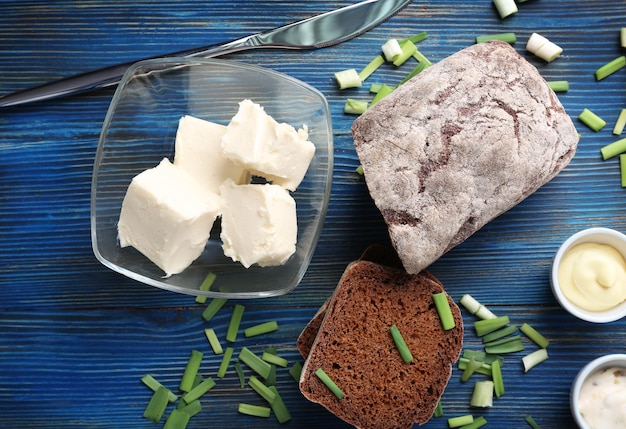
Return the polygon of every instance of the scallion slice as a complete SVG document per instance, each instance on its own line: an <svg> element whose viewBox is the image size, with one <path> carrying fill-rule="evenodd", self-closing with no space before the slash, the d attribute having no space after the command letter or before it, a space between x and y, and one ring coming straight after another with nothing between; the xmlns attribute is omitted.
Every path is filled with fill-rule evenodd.
<svg viewBox="0 0 626 429"><path fill-rule="evenodd" d="M360 115L366 111L368 107L368 102L366 101L359 100L348 98L344 106L344 113Z"/></svg>
<svg viewBox="0 0 626 429"><path fill-rule="evenodd" d="M529 425L532 429L540 429L540 426L539 426L531 415L527 415L525 418L525 420Z"/></svg>
<svg viewBox="0 0 626 429"><path fill-rule="evenodd" d="M385 84L382 84L380 88L370 103L370 107L372 106L392 92L393 92L393 88Z"/></svg>
<svg viewBox="0 0 626 429"><path fill-rule="evenodd" d="M338 84L340 89L344 89L362 86L362 81L357 70L353 68L333 73Z"/></svg>
<svg viewBox="0 0 626 429"><path fill-rule="evenodd" d="M504 383L501 370L500 361L496 360L491 364L492 372L492 379L494 383L494 392L496 397L500 397L504 394L505 390Z"/></svg>
<svg viewBox="0 0 626 429"><path fill-rule="evenodd" d="M511 335L488 342L485 343L485 350L492 349L497 346L501 346L509 343L522 341L521 340L521 335Z"/></svg>
<svg viewBox="0 0 626 429"><path fill-rule="evenodd" d="M626 188L626 154L621 154L619 158L620 164L620 183L622 188Z"/></svg>
<svg viewBox="0 0 626 429"><path fill-rule="evenodd" d="M222 354L223 353L223 349L215 332L214 329L210 328L206 328L204 331L207 339L213 351L216 355Z"/></svg>
<svg viewBox="0 0 626 429"><path fill-rule="evenodd" d="M227 370L230 363L230 361L235 350L231 347L226 347L224 354L217 372L217 377L221 379L225 376Z"/></svg>
<svg viewBox="0 0 626 429"><path fill-rule="evenodd" d="M275 394L275 398L271 405L271 409L279 423L284 423L291 420L292 416L283 401L276 387L274 386L267 387Z"/></svg>
<svg viewBox="0 0 626 429"><path fill-rule="evenodd" d="M527 42L526 49L530 52L547 62L552 62L562 54L563 49L543 36L537 33L532 33Z"/></svg>
<svg viewBox="0 0 626 429"><path fill-rule="evenodd" d="M427 67L432 65L432 62L417 49L416 49L412 56L420 63Z"/></svg>
<svg viewBox="0 0 626 429"><path fill-rule="evenodd" d="M419 62L400 82L399 85L402 85L415 76L420 73L428 67L429 67L429 64L423 62Z"/></svg>
<svg viewBox="0 0 626 429"><path fill-rule="evenodd" d="M475 418L473 422L460 428L461 429L477 429L487 424L487 420L484 416L480 416L476 418Z"/></svg>
<svg viewBox="0 0 626 429"><path fill-rule="evenodd" d="M303 365L301 361L296 361L290 368L288 372L296 382L299 382L301 375L303 367Z"/></svg>
<svg viewBox="0 0 626 429"><path fill-rule="evenodd" d="M205 278L199 287L200 292L201 291L208 291L214 282L216 278L216 274L211 272L205 277ZM199 295L194 299L198 303L203 304L207 301L207 296L203 295Z"/></svg>
<svg viewBox="0 0 626 429"><path fill-rule="evenodd" d="M355 169L355 173L360 175L363 176L364 174L363 166L361 165L360 165Z"/></svg>
<svg viewBox="0 0 626 429"><path fill-rule="evenodd" d="M566 80L560 80L558 81L549 81L547 82L551 89L555 92L567 92L569 89L569 82Z"/></svg>
<svg viewBox="0 0 626 429"><path fill-rule="evenodd" d="M202 409L200 401L196 399L188 404L184 405L180 410L186 413L191 417L192 417L199 413Z"/></svg>
<svg viewBox="0 0 626 429"><path fill-rule="evenodd" d="M226 340L230 342L235 342L243 315L245 308L242 304L236 304L233 309L229 323L227 329Z"/></svg>
<svg viewBox="0 0 626 429"><path fill-rule="evenodd" d="M413 42L407 39L402 45L402 53L396 56L392 62L394 66L398 67L402 65L407 60L412 57L417 50L417 48Z"/></svg>
<svg viewBox="0 0 626 429"><path fill-rule="evenodd" d="M363 82L376 71L379 67L385 63L385 58L381 55L377 55L357 74L360 79L362 83Z"/></svg>
<svg viewBox="0 0 626 429"><path fill-rule="evenodd" d="M433 300L444 330L449 330L455 328L455 322L447 296L446 292L440 292L432 295Z"/></svg>
<svg viewBox="0 0 626 429"><path fill-rule="evenodd" d="M261 359L271 364L277 365L284 368L288 366L288 360L279 356L278 355L267 352L263 352Z"/></svg>
<svg viewBox="0 0 626 429"><path fill-rule="evenodd" d="M476 39L476 43L483 43L489 41L496 40L505 42L511 44L515 44L517 40L515 33L511 32L504 33L488 34L477 36Z"/></svg>
<svg viewBox="0 0 626 429"><path fill-rule="evenodd" d="M616 72L622 68L626 66L626 56L619 56L613 60L597 69L595 73L596 80L598 81L602 80L612 74Z"/></svg>
<svg viewBox="0 0 626 429"><path fill-rule="evenodd" d="M250 404L242 403L238 403L238 411L239 413L257 417L262 417L267 418L271 415L271 410L269 407L259 406Z"/></svg>
<svg viewBox="0 0 626 429"><path fill-rule="evenodd" d="M244 388L245 384L245 375L243 369L239 360L236 360L233 366L238 377L240 383L240 387Z"/></svg>
<svg viewBox="0 0 626 429"><path fill-rule="evenodd" d="M315 372L315 374L331 391L338 399L342 399L345 395L344 393L328 375L324 372L322 368L318 368Z"/></svg>
<svg viewBox="0 0 626 429"><path fill-rule="evenodd" d="M547 349L541 348L523 357L522 360L525 372L527 372L535 366L544 361L548 359Z"/></svg>
<svg viewBox="0 0 626 429"><path fill-rule="evenodd" d="M491 342L508 336L516 333L518 329L516 325L509 325L505 327L498 330L485 335L482 338L483 343L486 344Z"/></svg>
<svg viewBox="0 0 626 429"><path fill-rule="evenodd" d="M499 14L502 19L517 13L518 9L516 4L514 0L492 0Z"/></svg>
<svg viewBox="0 0 626 429"><path fill-rule="evenodd" d="M410 41L415 44L416 44L428 38L428 36L427 32L421 32L413 35L400 41L401 45L405 43L407 42L405 41Z"/></svg>
<svg viewBox="0 0 626 429"><path fill-rule="evenodd" d="M490 376L492 373L491 364L483 362L478 368L474 370L474 372ZM465 371L470 364L471 358L465 358L463 357L459 359L457 364L459 369Z"/></svg>
<svg viewBox="0 0 626 429"><path fill-rule="evenodd" d="M599 131L606 126L606 122L600 117L587 108L584 108L582 112L579 114L578 119L594 131L598 132Z"/></svg>
<svg viewBox="0 0 626 429"><path fill-rule="evenodd" d="M146 374L140 379L144 384L154 392L160 387L165 387L157 380L150 374ZM178 399L177 395L172 392L172 391L168 389L168 399L170 403L174 402Z"/></svg>
<svg viewBox="0 0 626 429"><path fill-rule="evenodd" d="M381 47L385 61L392 62L401 55L402 55L403 51L397 39L391 39L387 40Z"/></svg>
<svg viewBox="0 0 626 429"><path fill-rule="evenodd" d="M524 346L521 338L515 338L515 339L498 344L490 345L485 345L485 352L493 354L505 354L512 353L524 350Z"/></svg>
<svg viewBox="0 0 626 429"><path fill-rule="evenodd" d="M534 328L527 323L523 323L520 328L520 331L523 333L540 347L543 348L547 348L549 344L549 341Z"/></svg>
<svg viewBox="0 0 626 429"><path fill-rule="evenodd" d="M278 330L278 323L275 321L268 321L270 322L265 322L245 329L243 334L247 337L251 337L264 334Z"/></svg>
<svg viewBox="0 0 626 429"><path fill-rule="evenodd" d="M489 380L482 380L475 383L473 392L470 401L470 405L474 407L479 407L484 408L493 406L493 399L494 385L493 381Z"/></svg>
<svg viewBox="0 0 626 429"><path fill-rule="evenodd" d="M256 376L253 375L249 377L248 384L249 386L271 405L274 401L276 397L275 393L270 390L269 387L259 380Z"/></svg>
<svg viewBox="0 0 626 429"><path fill-rule="evenodd" d="M480 337L495 331L502 328L510 323L509 317L505 315L506 316L500 316L495 318L478 320L474 322L474 327L477 335Z"/></svg>
<svg viewBox="0 0 626 429"><path fill-rule="evenodd" d="M170 414L167 418L165 423L162 429L185 429L187 426L191 417L190 415L182 411L177 409L173 409Z"/></svg>
<svg viewBox="0 0 626 429"><path fill-rule="evenodd" d="M620 114L619 114L613 129L613 133L614 135L618 135L622 134L623 131L626 126L626 107L625 109L621 109Z"/></svg>
<svg viewBox="0 0 626 429"><path fill-rule="evenodd" d="M216 385L215 381L210 377L208 377L188 392L181 398L188 404L198 399Z"/></svg>
<svg viewBox="0 0 626 429"><path fill-rule="evenodd" d="M271 365L263 360L247 348L247 347L243 346L239 354L239 360L247 365L251 369L260 376L265 379L270 375Z"/></svg>
<svg viewBox="0 0 626 429"><path fill-rule="evenodd" d="M463 383L468 381L473 374L479 369L483 366L483 362L477 360L473 357L469 359L469 360L465 366L462 374L460 379Z"/></svg>
<svg viewBox="0 0 626 429"><path fill-rule="evenodd" d="M433 413L433 416L436 417L442 417L444 414L443 405L442 407L441 400L439 400Z"/></svg>
<svg viewBox="0 0 626 429"><path fill-rule="evenodd" d="M162 417L168 404L169 400L169 396L168 389L160 385L153 394L144 411L143 417L155 423L158 423Z"/></svg>
<svg viewBox="0 0 626 429"><path fill-rule="evenodd" d="M626 138L624 138L604 146L600 150L603 160L606 160L626 152Z"/></svg>
<svg viewBox="0 0 626 429"><path fill-rule="evenodd" d="M464 415L450 418L447 420L449 429L450 428L456 428L464 426L473 423L474 419L473 415L467 414L468 415Z"/></svg>
<svg viewBox="0 0 626 429"><path fill-rule="evenodd" d="M489 309L474 298L470 294L466 294L461 297L459 303L465 308L472 314L475 315L481 319L495 319L497 316L490 311Z"/></svg>
<svg viewBox="0 0 626 429"><path fill-rule="evenodd" d="M203 357L203 353L196 350L192 350L182 377L180 384L179 389L184 392L188 392L192 389L195 378L197 374Z"/></svg>
<svg viewBox="0 0 626 429"><path fill-rule="evenodd" d="M228 299L224 298L213 298L202 313L202 318L206 321L210 321L224 305Z"/></svg>
<svg viewBox="0 0 626 429"><path fill-rule="evenodd" d="M396 325L393 325L389 328L394 342L399 352L401 357L405 363L409 363L414 359L405 341Z"/></svg>

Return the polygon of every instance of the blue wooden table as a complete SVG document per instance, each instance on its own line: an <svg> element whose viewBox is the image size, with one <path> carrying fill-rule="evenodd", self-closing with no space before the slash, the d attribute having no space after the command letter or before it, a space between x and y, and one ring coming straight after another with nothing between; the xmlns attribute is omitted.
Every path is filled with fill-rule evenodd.
<svg viewBox="0 0 626 429"><path fill-rule="evenodd" d="M277 332L238 343L258 351L271 344L292 363L300 359L294 345L299 332L332 291L346 265L372 243L389 243L385 225L370 199L363 181L354 171L358 164L350 133L353 117L342 113L347 95L367 98L366 89L340 93L332 77L334 71L365 66L388 37L402 38L425 30L429 36L418 47L433 63L473 43L475 35L511 31L519 36L515 48L533 63L547 80L568 80L572 88L559 96L582 136L575 159L558 177L516 207L496 219L430 267L456 301L468 292L499 314L508 314L514 323L529 322L551 340L548 360L524 375L519 354L508 358L503 369L507 392L488 410L469 409L470 384L461 384L456 369L442 400L446 417L429 421L427 428L447 428L446 418L469 413L485 416L492 428L525 428L528 413L544 428L573 428L568 406L569 389L576 372L587 362L603 354L626 350L626 320L600 326L576 320L558 306L549 289L548 275L552 256L566 236L589 226L604 226L626 231L626 190L621 188L617 160L601 161L599 148L617 139L610 133L619 110L626 107L626 69L598 83L592 75L596 68L626 52L619 47L618 30L626 24L626 0L532 0L519 4L519 14L502 21L489 0L416 0L403 12L367 34L339 46L308 52L269 50L229 55L230 59L265 66L303 80L326 94L332 111L335 149L334 183L325 226L311 266L299 287L283 297L245 301L244 326L275 319L281 325ZM0 112L0 428L151 428L156 426L141 415L151 393L139 380L147 372L175 390L192 348L205 352L201 373L214 376L220 359L211 352L203 332L202 307L189 296L171 293L133 282L99 265L91 251L89 203L92 165L101 125L114 91L106 90ZM91 0L25 1L0 0L0 94L114 63L237 38L351 3L346 1L189 1L143 0L132 2ZM276 420L246 417L237 413L237 402L260 402L255 393L241 386L232 370L202 399L203 411L192 419L188 428L229 427L280 427ZM342 422L303 398L286 370L279 370L277 384L294 418L283 427L301 428L346 427ZM548 65L524 51L530 33L539 32L564 48L563 56ZM585 106L608 120L606 129L594 133L575 119ZM409 70L383 68L370 80L390 83L400 80ZM471 328L473 317L464 312L467 348L480 346ZM224 330L234 302L229 302L211 326Z"/></svg>

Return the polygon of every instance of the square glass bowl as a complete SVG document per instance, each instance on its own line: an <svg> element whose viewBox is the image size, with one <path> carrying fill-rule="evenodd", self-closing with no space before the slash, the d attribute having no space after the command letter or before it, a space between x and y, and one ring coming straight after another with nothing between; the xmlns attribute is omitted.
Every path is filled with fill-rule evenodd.
<svg viewBox="0 0 626 429"><path fill-rule="evenodd" d="M295 288L306 272L320 235L328 205L333 171L333 138L331 117L326 99L318 90L296 79L262 67L224 60L191 58L148 59L137 63L126 72L115 93L103 124L94 164L91 195L91 231L93 251L99 261L111 269L139 282L179 293L229 298L256 298L282 295ZM226 125L238 110L239 104L245 98L259 104L278 122L285 122L297 129L304 125L308 127L309 139L317 148L304 180L292 194L296 202L298 227L296 251L284 265L265 268L254 265L247 268L223 255L217 220L209 241L202 255L182 273L166 277L163 271L133 248L119 246L117 225L124 196L132 178L144 170L154 167L165 157L173 161L176 133L179 119L186 114ZM215 280L209 291L198 290L209 273L216 274Z"/></svg>

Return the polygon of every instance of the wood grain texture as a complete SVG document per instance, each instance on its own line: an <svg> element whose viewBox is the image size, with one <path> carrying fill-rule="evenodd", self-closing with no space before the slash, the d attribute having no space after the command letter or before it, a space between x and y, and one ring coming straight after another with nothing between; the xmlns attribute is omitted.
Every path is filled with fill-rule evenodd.
<svg viewBox="0 0 626 429"><path fill-rule="evenodd" d="M514 323L529 322L551 340L549 360L524 375L519 354L507 358L504 368L507 393L488 411L468 408L471 386L461 384L456 370L442 399L446 417L470 413L487 416L490 428L525 428L524 416L531 413L542 427L572 428L568 402L569 388L577 371L589 360L606 353L622 352L626 343L626 320L600 326L578 321L559 308L550 291L548 277L552 255L568 235L589 226L607 226L626 232L626 191L619 186L618 160L601 161L599 148L615 140L610 131L620 108L626 108L626 69L598 83L592 75L596 68L626 52L618 44L618 29L626 25L626 2L611 0L533 0L519 4L519 14L501 21L490 0L417 0L404 11L367 34L338 46L310 52L270 50L232 54L229 59L266 66L307 82L326 95L331 109L335 138L335 162L332 193L325 226L308 273L296 290L282 297L245 302L244 326L277 319L280 330L259 338L240 338L234 347L248 346L256 353L271 344L292 363L299 359L294 343L299 332L332 291L346 265L372 243L389 243L386 227L355 170L358 164L350 133L353 117L341 113L346 97L369 98L366 88L340 92L332 78L333 71L366 65L388 37L403 37L425 30L430 37L418 46L434 62L472 44L477 34L512 31L518 35L517 49L549 80L568 79L571 90L558 96L573 119L586 107L604 117L610 125L596 134L575 120L582 139L574 160L560 175L512 210L497 218L430 267L456 301L466 292L487 304L497 314L509 314ZM192 348L205 352L201 373L214 376L219 360L210 350L202 330L210 325L223 335L233 303L229 303L211 324L204 322L193 299L132 282L98 264L91 251L89 208L91 171L99 133L113 90L105 90L55 101L0 111L0 428L151 428L156 426L140 417L151 393L138 379L148 372L175 389ZM188 1L144 0L133 2L90 0L27 1L0 0L0 94L118 62L229 40L352 3L345 1ZM236 414L237 402L261 402L250 389L241 389L232 370L202 401L204 410L191 420L189 428L224 427L282 427L273 419L259 419ZM285 428L347 427L322 409L304 400L286 371L279 371L278 386L294 418ZM524 52L525 42L535 30L564 48L563 56L549 65ZM384 67L369 80L394 84L409 70ZM471 328L473 318L465 313L466 348L480 347ZM446 419L433 419L425 428L446 428Z"/></svg>

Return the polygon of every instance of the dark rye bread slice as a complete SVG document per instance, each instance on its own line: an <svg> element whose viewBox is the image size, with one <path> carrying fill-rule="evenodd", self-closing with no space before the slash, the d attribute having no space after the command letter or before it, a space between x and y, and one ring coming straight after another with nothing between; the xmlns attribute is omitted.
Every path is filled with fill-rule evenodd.
<svg viewBox="0 0 626 429"><path fill-rule="evenodd" d="M463 325L459 307L448 297L456 324L452 330L444 331L432 299L432 294L444 291L441 285L422 275L410 275L404 271L382 266L372 262L359 260L351 263L346 269L326 310L326 314L304 365L299 385L303 395L311 401L320 404L344 421L362 429L410 428L414 423L423 424L430 419L451 375L452 365L460 355L463 337ZM402 360L388 329L394 324L398 327L414 357L412 362L406 363ZM339 400L314 373L320 367L346 395Z"/></svg>
<svg viewBox="0 0 626 429"><path fill-rule="evenodd" d="M574 156L578 141L578 135L573 123L556 96L534 66L521 57L508 43L490 42L471 46L431 66L401 86L355 120L352 129L354 142L370 194L386 221L392 242L408 273L420 272L452 248L465 240L488 222L519 203L559 173Z"/></svg>
<svg viewBox="0 0 626 429"><path fill-rule="evenodd" d="M306 359L309 353L314 340L324 317L327 306L330 300L330 297L319 309L301 332L296 341L296 345L302 357ZM372 262L392 268L403 269L402 263L394 249L387 246L379 245L372 245L367 247L359 259ZM423 271L421 274L440 284L439 280L427 271Z"/></svg>

